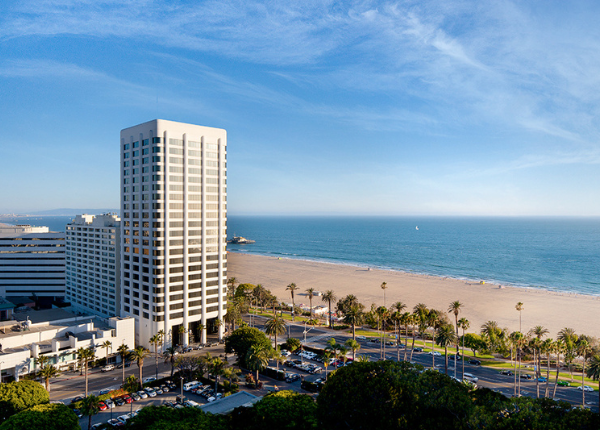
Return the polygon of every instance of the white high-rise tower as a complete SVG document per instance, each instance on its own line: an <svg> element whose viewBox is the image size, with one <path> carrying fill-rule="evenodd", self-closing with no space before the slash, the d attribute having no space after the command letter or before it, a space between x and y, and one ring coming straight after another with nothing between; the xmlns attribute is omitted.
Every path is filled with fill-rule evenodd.
<svg viewBox="0 0 600 430"><path fill-rule="evenodd" d="M222 321L226 311L226 213L226 149L227 139L225 130L162 120L154 120L121 131L121 280L122 290L121 316L133 316L136 320L136 340L138 344L150 346L149 338L163 330L166 345L188 344L197 341L205 343L207 331L223 333Z"/></svg>

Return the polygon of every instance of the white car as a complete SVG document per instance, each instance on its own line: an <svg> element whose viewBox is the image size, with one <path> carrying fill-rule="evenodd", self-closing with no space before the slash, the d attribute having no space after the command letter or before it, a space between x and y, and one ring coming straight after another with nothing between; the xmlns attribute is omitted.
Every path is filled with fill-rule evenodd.
<svg viewBox="0 0 600 430"><path fill-rule="evenodd" d="M137 395L143 399L149 398L148 397L148 393L144 391L140 391L136 394L139 394Z"/></svg>
<svg viewBox="0 0 600 430"><path fill-rule="evenodd" d="M146 388L145 390L149 397L156 397L157 395L157 393L151 388Z"/></svg>
<svg viewBox="0 0 600 430"><path fill-rule="evenodd" d="M122 423L126 423L129 418L130 420L131 416L130 414L126 414L124 415L119 416L116 418L122 422Z"/></svg>
<svg viewBox="0 0 600 430"><path fill-rule="evenodd" d="M290 352L284 349L285 350L281 350L281 355L285 357L290 356L291 354Z"/></svg>
<svg viewBox="0 0 600 430"><path fill-rule="evenodd" d="M365 341L367 340L366 336L362 336L362 335L360 336L356 336L356 340L359 341Z"/></svg>
<svg viewBox="0 0 600 430"><path fill-rule="evenodd" d="M587 392L592 392L594 391L592 387L586 385L582 387L581 385L577 387L578 390L589 391Z"/></svg>
<svg viewBox="0 0 600 430"><path fill-rule="evenodd" d="M102 372L106 372L114 370L114 365L110 364L105 366L101 369Z"/></svg>
<svg viewBox="0 0 600 430"><path fill-rule="evenodd" d="M431 351L427 353L429 354L427 355L441 356L441 353L437 351Z"/></svg>
<svg viewBox="0 0 600 430"><path fill-rule="evenodd" d="M147 377L143 379L143 382L146 383L156 381L156 377Z"/></svg>

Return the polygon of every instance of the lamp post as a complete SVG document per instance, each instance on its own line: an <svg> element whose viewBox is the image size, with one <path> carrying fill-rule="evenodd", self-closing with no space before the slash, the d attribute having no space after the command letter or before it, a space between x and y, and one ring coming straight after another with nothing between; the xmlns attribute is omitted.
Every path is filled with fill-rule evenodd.
<svg viewBox="0 0 600 430"><path fill-rule="evenodd" d="M309 331L313 329L315 327L311 327L311 328L307 330L306 324L306 320L304 321L303 342L303 346L306 344L306 335ZM301 355L302 365L303 363L303 355ZM302 349L303 350L305 348L302 348Z"/></svg>
<svg viewBox="0 0 600 430"><path fill-rule="evenodd" d="M4 361L0 361L0 385L3 382L2 377L2 364L4 364Z"/></svg>
<svg viewBox="0 0 600 430"><path fill-rule="evenodd" d="M180 377L181 383L181 401L182 405L184 401L183 388L183 384L184 378L182 377Z"/></svg>

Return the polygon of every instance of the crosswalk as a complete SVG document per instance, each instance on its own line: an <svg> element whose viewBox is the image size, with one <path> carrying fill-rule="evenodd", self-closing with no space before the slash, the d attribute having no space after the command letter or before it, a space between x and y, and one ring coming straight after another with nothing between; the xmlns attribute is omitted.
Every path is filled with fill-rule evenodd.
<svg viewBox="0 0 600 430"><path fill-rule="evenodd" d="M327 340L332 337L334 337L332 335L328 333L324 333L319 335L310 337L306 339L306 343L315 343L319 342L323 340Z"/></svg>

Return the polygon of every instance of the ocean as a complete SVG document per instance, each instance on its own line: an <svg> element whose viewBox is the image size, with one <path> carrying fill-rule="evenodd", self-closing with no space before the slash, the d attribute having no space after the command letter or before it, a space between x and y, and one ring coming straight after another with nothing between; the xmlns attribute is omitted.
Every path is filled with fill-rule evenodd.
<svg viewBox="0 0 600 430"><path fill-rule="evenodd" d="M600 218L494 218L412 217L298 217L228 216L228 236L241 235L257 242L249 245L229 245L228 249L234 252L397 270L406 272L524 287L593 295L600 295ZM0 222L49 226L52 231L63 231L72 217L60 216L32 217L0 220Z"/></svg>
<svg viewBox="0 0 600 430"><path fill-rule="evenodd" d="M228 221L228 236L240 235L257 242L249 245L228 245L230 251L259 255L308 260L394 270L422 274L515 286L594 295L600 295L600 218L498 218L406 217L255 217L229 216Z"/></svg>

